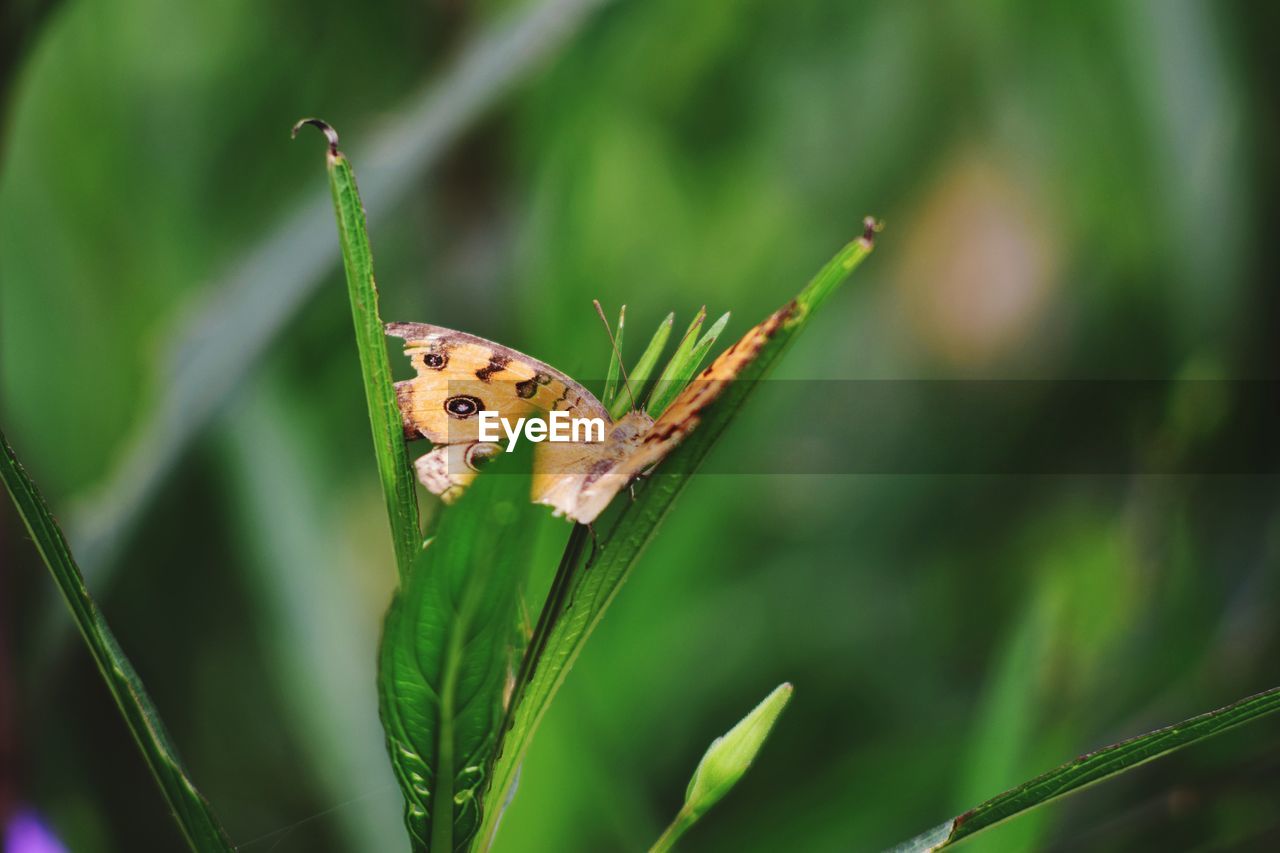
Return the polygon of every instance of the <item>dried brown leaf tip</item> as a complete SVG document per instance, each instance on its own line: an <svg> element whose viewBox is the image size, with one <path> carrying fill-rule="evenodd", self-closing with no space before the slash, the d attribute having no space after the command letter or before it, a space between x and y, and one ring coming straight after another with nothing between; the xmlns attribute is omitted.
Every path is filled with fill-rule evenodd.
<svg viewBox="0 0 1280 853"><path fill-rule="evenodd" d="M322 119L308 117L300 120L292 127L291 138L295 138L302 127L311 126L316 128L325 135L328 142L329 154L333 158L339 156L339 138L335 129Z"/></svg>
<svg viewBox="0 0 1280 853"><path fill-rule="evenodd" d="M860 239L869 246L874 245L876 235L883 230L884 225L882 221L872 216L866 216L863 221L864 229Z"/></svg>

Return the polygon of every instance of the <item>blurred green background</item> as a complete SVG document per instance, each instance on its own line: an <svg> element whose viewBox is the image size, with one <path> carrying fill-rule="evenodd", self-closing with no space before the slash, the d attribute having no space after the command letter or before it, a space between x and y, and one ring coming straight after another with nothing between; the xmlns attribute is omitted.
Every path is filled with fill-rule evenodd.
<svg viewBox="0 0 1280 853"><path fill-rule="evenodd" d="M888 223L878 250L781 365L779 379L1275 377L1278 347L1275 5L1185 0L978 2L579 0L383 3L115 0L12 0L0 6L4 115L0 140L0 419L69 530L98 600L157 701L197 781L246 852L405 849L399 802L376 720L373 649L394 576L317 137L288 140L294 119L318 114L338 127L366 191L385 318L428 321L499 339L583 378L602 375L609 349L589 302L628 303L632 350L667 311L733 310L736 335L791 295L874 212ZM688 489L578 663L535 742L497 844L500 851L639 851L658 837L705 746L783 679L797 685L793 703L746 781L686 838L688 850L873 850L897 842L1078 753L1277 685L1280 520L1274 476L723 475L698 478ZM33 807L73 851L173 850L181 844L152 782L7 502L0 511L0 813ZM973 849L1258 849L1280 844L1280 723L1240 730L1038 812L970 843ZM716 454L765 453L795 427L763 388ZM1232 424L1174 401L1151 416L1168 452ZM946 443L948 424L921 413L903 441ZM544 566L568 530L553 523L540 547ZM1003 437L1032 423L992 423L993 454Z"/></svg>

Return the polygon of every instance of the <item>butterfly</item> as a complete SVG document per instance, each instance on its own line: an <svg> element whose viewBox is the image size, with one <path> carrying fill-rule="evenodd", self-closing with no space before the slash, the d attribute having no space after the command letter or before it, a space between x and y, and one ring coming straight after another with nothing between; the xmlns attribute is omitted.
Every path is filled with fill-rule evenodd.
<svg viewBox="0 0 1280 853"><path fill-rule="evenodd" d="M448 502L458 497L488 460L503 449L497 442L481 440L480 412L496 411L501 418L546 417L552 411L563 411L575 418L600 418L606 425L603 442L538 443L533 458L532 501L552 507L555 514L586 525L594 521L620 491L667 457L698 425L703 413L794 313L793 301L750 330L689 383L656 420L639 407L613 420L605 406L586 388L557 369L513 349L467 333L423 323L387 323L386 334L401 339L416 375L395 385L406 440L429 439L436 447L415 462L418 478L427 489Z"/></svg>

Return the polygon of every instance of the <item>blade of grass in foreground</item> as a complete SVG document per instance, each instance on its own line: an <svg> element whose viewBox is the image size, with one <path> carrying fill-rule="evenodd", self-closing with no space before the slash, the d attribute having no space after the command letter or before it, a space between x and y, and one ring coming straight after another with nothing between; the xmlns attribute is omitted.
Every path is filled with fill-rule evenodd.
<svg viewBox="0 0 1280 853"><path fill-rule="evenodd" d="M18 460L7 440L0 432L4 458L0 465L2 478L40 554L70 610L88 648L191 849L198 851L230 851L234 849L208 804L188 776L143 685L88 592L62 532L39 491Z"/></svg>
<svg viewBox="0 0 1280 853"><path fill-rule="evenodd" d="M405 819L415 852L465 850L480 824L481 798L476 794L487 779L504 714L504 695L511 669L519 593L528 563L528 547L540 510L529 503L530 478L502 471L529 471L526 458L495 461L456 504L445 509L436 534L418 556L387 614L380 653L379 704L391 758L406 800Z"/></svg>
<svg viewBox="0 0 1280 853"><path fill-rule="evenodd" d="M893 853L932 853L1051 801L1237 726L1280 711L1280 688L1274 688L1225 707L1150 733L1132 738L1087 754L1001 794L893 849Z"/></svg>
<svg viewBox="0 0 1280 853"><path fill-rule="evenodd" d="M364 211L350 162L339 150L337 133L323 121L313 118L300 120L293 128L294 136L303 125L315 126L328 138L327 167L340 239L360 361L378 466L385 498L400 578L405 578L418 551L422 538L414 480L403 435L402 421L396 399L383 328L378 309L378 297Z"/></svg>
<svg viewBox="0 0 1280 853"><path fill-rule="evenodd" d="M483 850L493 843L503 802L507 799L531 739L570 668L680 491L762 378L767 375L816 310L872 251L877 224L869 218L863 235L846 245L801 291L787 320L739 375L703 413L701 424L654 474L637 484L635 501L621 499L618 513L598 519L596 548L587 547L587 530L581 526L575 528L519 674L492 783L485 793L485 814L479 842ZM583 568L591 560L589 572Z"/></svg>

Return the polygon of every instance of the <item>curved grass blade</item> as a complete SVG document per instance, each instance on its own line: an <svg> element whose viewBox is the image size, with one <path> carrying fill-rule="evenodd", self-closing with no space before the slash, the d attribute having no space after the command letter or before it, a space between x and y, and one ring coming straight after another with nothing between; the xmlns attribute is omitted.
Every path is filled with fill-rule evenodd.
<svg viewBox="0 0 1280 853"><path fill-rule="evenodd" d="M788 682L776 688L728 732L714 740L701 760L690 781L682 808L651 849L649 853L665 853L673 848L676 841L736 785L750 767L792 695L794 689Z"/></svg>
<svg viewBox="0 0 1280 853"><path fill-rule="evenodd" d="M482 850L492 844L501 811L499 807L507 799L531 739L570 668L658 526L693 473L762 378L768 374L816 310L872 251L878 223L868 218L863 235L846 245L825 265L795 299L789 318L704 414L701 424L673 453L664 466L638 484L634 501L624 503L610 522L599 523L595 549L584 547L587 532L579 526L574 532L518 676L491 787L485 793L486 812L480 838ZM674 473L662 473L665 466Z"/></svg>
<svg viewBox="0 0 1280 853"><path fill-rule="evenodd" d="M60 528L36 486L18 460L6 438L0 433L4 459L0 464L0 474L42 558L66 602L90 652L192 851L230 851L234 849L209 805L189 777L150 698L87 589Z"/></svg>
<svg viewBox="0 0 1280 853"><path fill-rule="evenodd" d="M500 460L471 486L459 502L444 511L435 537L421 550L387 614L380 652L379 704L391 759L406 800L405 819L414 850L445 853L466 848L480 825L482 802L478 793L488 778L504 713L504 696L513 666L513 646L521 581L527 566L532 526L539 518L538 508L529 503L530 478L502 471L528 470L528 459Z"/></svg>
<svg viewBox="0 0 1280 853"><path fill-rule="evenodd" d="M327 165L335 215L337 222L361 368L379 472L384 493L399 573L404 579L419 549L422 536L414 481L403 436L402 420L397 403L382 323L378 310L378 297L364 211L351 164L338 148L338 136L330 126L317 119L303 119L293 127L294 136L303 125L315 126L328 138Z"/></svg>
<svg viewBox="0 0 1280 853"><path fill-rule="evenodd" d="M999 795L960 815L892 849L893 853L932 853L1037 807L1232 728L1280 711L1280 688L1274 688L1225 707L1146 734L1129 739L1084 755Z"/></svg>

